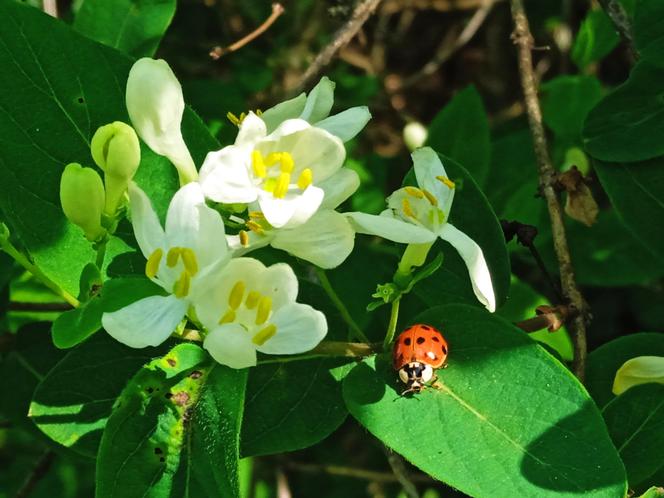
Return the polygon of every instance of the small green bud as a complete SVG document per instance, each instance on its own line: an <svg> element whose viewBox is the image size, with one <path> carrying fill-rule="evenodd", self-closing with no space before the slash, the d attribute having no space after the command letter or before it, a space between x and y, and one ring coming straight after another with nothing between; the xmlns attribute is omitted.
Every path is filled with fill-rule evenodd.
<svg viewBox="0 0 664 498"><path fill-rule="evenodd" d="M91 241L98 240L105 232L101 225L101 217L105 202L105 192L101 178L97 172L90 168L85 168L75 162L67 165L61 177L60 190L60 199L63 211L69 220L83 229L87 239Z"/></svg>

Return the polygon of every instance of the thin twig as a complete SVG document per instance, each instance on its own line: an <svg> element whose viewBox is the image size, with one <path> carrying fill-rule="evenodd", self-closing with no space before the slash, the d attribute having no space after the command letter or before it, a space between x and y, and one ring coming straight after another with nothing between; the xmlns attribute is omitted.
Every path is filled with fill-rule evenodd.
<svg viewBox="0 0 664 498"><path fill-rule="evenodd" d="M382 0L361 0L355 8L350 18L335 34L333 39L316 57L306 71L297 85L294 93L298 93L306 88L309 82L318 75L323 68L329 64L331 60L338 51L352 40L366 21L375 10Z"/></svg>
<svg viewBox="0 0 664 498"><path fill-rule="evenodd" d="M512 14L515 26L513 38L518 48L519 69L529 123L539 170L539 186L547 204L551 222L554 247L558 261L563 295L572 307L576 317L569 323L574 345L574 356L573 369L576 376L583 382L585 375L585 367L587 351L586 336L586 322L589 318L588 307L576 283L564 225L562 208L554 187L556 176L549 154L542 119L533 69L531 49L534 44L522 0L511 0Z"/></svg>
<svg viewBox="0 0 664 498"><path fill-rule="evenodd" d="M285 10L283 6L279 3L272 3L272 11L269 17L257 28L252 32L227 47L223 47L217 46L212 49L209 54L212 59L217 60L224 55L236 51L249 43L259 36L269 28Z"/></svg>
<svg viewBox="0 0 664 498"><path fill-rule="evenodd" d="M286 467L296 471L310 473L322 473L336 476L360 479L377 482L387 483L398 482L397 476L392 473L374 471L352 467L348 467L332 465L323 465L293 462L287 462ZM421 474L415 474L410 476L411 482L430 483L436 482L428 476Z"/></svg>
<svg viewBox="0 0 664 498"><path fill-rule="evenodd" d="M29 302L19 302L11 301L8 306L8 311L19 311L42 312L50 312L67 311L74 308L68 303L51 303Z"/></svg>
<svg viewBox="0 0 664 498"><path fill-rule="evenodd" d="M321 285L334 305L337 309L346 323L347 323L354 337L364 342L368 342L367 337L351 315L345 304L337 294L330 282L325 271L320 268L316 268L316 274Z"/></svg>
<svg viewBox="0 0 664 498"><path fill-rule="evenodd" d="M610 18L619 34L628 47L635 60L638 60L639 56L638 50L636 48L632 31L631 22L622 4L619 0L599 0L599 3Z"/></svg>
<svg viewBox="0 0 664 498"><path fill-rule="evenodd" d="M402 457L387 447L383 445L383 449L389 464L396 478L401 485L404 492L408 498L420 498L420 496L415 485L412 480L406 468L405 462Z"/></svg>
<svg viewBox="0 0 664 498"><path fill-rule="evenodd" d="M536 316L516 323L515 325L526 332L530 333L545 329L549 329L549 332L554 332L560 329L570 316L570 312L569 307L565 305L561 305L553 307L551 306L544 305L536 307Z"/></svg>
<svg viewBox="0 0 664 498"><path fill-rule="evenodd" d="M41 479L44 478L51 466L55 458L55 452L48 450L43 453L19 490L15 493L15 498L27 498Z"/></svg>

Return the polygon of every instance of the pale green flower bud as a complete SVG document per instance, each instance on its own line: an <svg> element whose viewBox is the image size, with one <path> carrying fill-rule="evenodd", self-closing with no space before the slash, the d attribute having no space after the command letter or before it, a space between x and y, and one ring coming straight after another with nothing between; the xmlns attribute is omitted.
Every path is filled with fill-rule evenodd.
<svg viewBox="0 0 664 498"><path fill-rule="evenodd" d="M428 136L428 131L420 122L410 122L403 128L403 139L406 146L411 152L423 146Z"/></svg>
<svg viewBox="0 0 664 498"><path fill-rule="evenodd" d="M105 202L105 192L101 178L97 172L90 168L85 168L75 162L67 165L61 177L60 192L60 199L63 211L70 221L82 228L88 241L97 241L105 232L101 225L101 218Z"/></svg>
<svg viewBox="0 0 664 498"><path fill-rule="evenodd" d="M654 356L639 356L631 359L627 361L620 367L616 373L612 390L614 394L618 395L630 388L637 385L649 383L657 383L664 384L664 357Z"/></svg>

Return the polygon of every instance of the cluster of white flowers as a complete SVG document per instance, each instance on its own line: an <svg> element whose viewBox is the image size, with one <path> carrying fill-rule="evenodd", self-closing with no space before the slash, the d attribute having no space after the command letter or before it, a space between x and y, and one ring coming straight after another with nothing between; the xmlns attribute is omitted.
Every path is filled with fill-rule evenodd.
<svg viewBox="0 0 664 498"><path fill-rule="evenodd" d="M129 187L131 219L138 244L146 259L145 275L169 293L165 296L150 296L102 317L103 326L111 336L132 347L156 346L166 340L185 317L203 328L204 346L216 361L239 369L257 364L256 351L269 354L295 354L314 348L327 334L326 316L308 305L297 303L298 281L292 269L284 262L267 267L257 260L243 255L267 244L326 269L340 265L353 250L355 233L375 234L397 242L411 244L433 243L439 237L453 244L466 262L477 298L492 312L496 306L489 272L480 248L468 237L448 223L455 185L448 179L436 153L427 147L412 153L419 187L400 188L388 198L388 209L378 217L362 213L340 213L334 210L358 189L360 180L354 171L343 167L346 154L343 143L359 133L371 117L367 107L355 107L330 117L335 84L325 77L311 92L282 103L260 114L251 112L236 121L240 129L234 144L209 153L198 172L180 131L184 105L181 87L166 61L143 58L133 65L127 83L126 99L129 116L140 138L155 152L168 158L178 170L181 186L171 201L163 228L146 194L133 182ZM225 233L224 218L207 201L234 208L234 221L243 223L243 229L232 235Z"/></svg>

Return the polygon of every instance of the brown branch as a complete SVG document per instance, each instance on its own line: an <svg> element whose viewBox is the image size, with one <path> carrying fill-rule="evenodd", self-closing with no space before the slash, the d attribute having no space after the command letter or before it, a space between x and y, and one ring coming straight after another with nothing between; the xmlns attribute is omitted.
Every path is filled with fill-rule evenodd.
<svg viewBox="0 0 664 498"><path fill-rule="evenodd" d="M561 328L570 316L570 310L568 306L564 305L555 306L555 307L543 305L536 308L536 316L516 323L515 325L526 332L530 333L545 329L547 329L551 332L555 332Z"/></svg>
<svg viewBox="0 0 664 498"><path fill-rule="evenodd" d="M51 303L29 302L17 302L13 301L8 304L8 311L19 311L42 312L51 312L66 311L74 309L69 303Z"/></svg>
<svg viewBox="0 0 664 498"><path fill-rule="evenodd" d="M388 483L398 482L397 478L393 473L373 471L352 467L348 467L332 465L323 465L293 462L289 462L285 464L287 468L296 471L310 473L322 473L335 476L354 478L359 479L377 482ZM414 474L409 477L413 482L428 483L435 482L431 477L421 474Z"/></svg>
<svg viewBox="0 0 664 498"><path fill-rule="evenodd" d="M420 498L420 496L415 485L412 481L408 472L403 458L386 446L382 445L389 464L396 478L401 485L404 492L408 498Z"/></svg>
<svg viewBox="0 0 664 498"><path fill-rule="evenodd" d="M360 0L353 12L350 19L336 32L333 39L317 56L305 72L297 85L294 93L298 93L303 90L307 86L309 82L319 74L323 68L329 64L331 60L338 51L352 40L382 0Z"/></svg>
<svg viewBox="0 0 664 498"><path fill-rule="evenodd" d="M619 0L599 0L599 3L611 20L622 39L626 44L635 60L638 60L639 56L638 50L636 48L632 31L631 22L623 6Z"/></svg>
<svg viewBox="0 0 664 498"><path fill-rule="evenodd" d="M561 205L554 187L556 176L549 154L544 130L534 74L531 53L533 41L522 0L511 0L512 15L515 26L513 39L518 49L519 69L529 123L539 170L539 183L541 192L546 201L551 223L554 247L558 261L563 295L570 305L576 317L569 323L574 345L574 356L573 369L576 376L582 381L584 381L587 350L586 337L586 322L589 318L588 307L576 283L565 230Z"/></svg>
<svg viewBox="0 0 664 498"><path fill-rule="evenodd" d="M21 487L15 494L15 498L25 498L29 496L40 480L44 478L51 466L55 458L55 453L49 450L44 452L37 462Z"/></svg>
<svg viewBox="0 0 664 498"><path fill-rule="evenodd" d="M272 11L269 17L256 29L244 37L225 48L217 46L212 49L209 54L213 60L217 60L224 55L237 50L248 44L267 30L277 19L280 15L284 13L284 7L279 3L272 3Z"/></svg>

